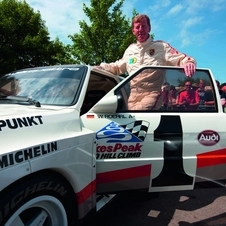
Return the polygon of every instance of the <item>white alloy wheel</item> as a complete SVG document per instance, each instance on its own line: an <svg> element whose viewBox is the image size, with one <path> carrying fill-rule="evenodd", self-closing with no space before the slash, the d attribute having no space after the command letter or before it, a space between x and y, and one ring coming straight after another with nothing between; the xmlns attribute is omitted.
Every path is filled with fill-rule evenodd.
<svg viewBox="0 0 226 226"><path fill-rule="evenodd" d="M55 198L56 197L46 196L42 196L33 199L26 203L17 210L10 218L6 223L5 226L29 226L27 225L34 226L55 226L59 225L60 226L67 225L67 216L64 208L60 201Z"/></svg>
<svg viewBox="0 0 226 226"><path fill-rule="evenodd" d="M0 193L0 226L75 226L79 225L78 216L77 202L75 193L69 183L60 175L53 172L49 173L44 172L44 173L35 174L16 182Z"/></svg>

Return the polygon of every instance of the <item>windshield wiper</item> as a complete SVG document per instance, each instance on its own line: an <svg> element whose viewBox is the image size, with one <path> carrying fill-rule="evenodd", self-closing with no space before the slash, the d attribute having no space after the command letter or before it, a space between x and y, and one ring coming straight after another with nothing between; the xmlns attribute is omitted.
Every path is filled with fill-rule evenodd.
<svg viewBox="0 0 226 226"><path fill-rule="evenodd" d="M27 102L32 105L35 105L37 107L41 107L41 106L40 102L27 97L19 96L7 96L3 99L8 100L14 100L20 102Z"/></svg>

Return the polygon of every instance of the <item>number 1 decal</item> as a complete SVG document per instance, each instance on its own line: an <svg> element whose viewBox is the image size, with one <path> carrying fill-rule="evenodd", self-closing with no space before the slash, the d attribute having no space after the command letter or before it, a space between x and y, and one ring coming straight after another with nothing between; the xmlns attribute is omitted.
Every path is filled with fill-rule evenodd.
<svg viewBox="0 0 226 226"><path fill-rule="evenodd" d="M164 142L164 163L163 168L161 172L157 177L152 180L152 187L170 186L183 185L192 185L194 178L186 174L183 167L183 132L180 117L178 116L162 116L158 127L154 132L154 141L159 142Z"/></svg>

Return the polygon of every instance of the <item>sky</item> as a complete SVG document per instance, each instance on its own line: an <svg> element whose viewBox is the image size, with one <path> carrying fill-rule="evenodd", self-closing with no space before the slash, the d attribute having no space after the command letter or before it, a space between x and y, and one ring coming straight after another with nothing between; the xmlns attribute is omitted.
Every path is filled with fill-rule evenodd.
<svg viewBox="0 0 226 226"><path fill-rule="evenodd" d="M226 67L226 0L143 0L125 0L121 9L127 19L131 19L133 8L140 14L146 14L150 17L151 23L151 34L154 34L154 40L163 40L179 51L195 58L196 59L198 68L209 68L212 72L215 78L221 83L226 82L226 70L223 68ZM84 20L89 24L89 19L85 14L83 10L83 4L90 7L90 1L74 0L25 0L33 8L35 12L39 11L53 41L57 37L65 44L70 44L72 43L68 36L80 32L79 21Z"/></svg>

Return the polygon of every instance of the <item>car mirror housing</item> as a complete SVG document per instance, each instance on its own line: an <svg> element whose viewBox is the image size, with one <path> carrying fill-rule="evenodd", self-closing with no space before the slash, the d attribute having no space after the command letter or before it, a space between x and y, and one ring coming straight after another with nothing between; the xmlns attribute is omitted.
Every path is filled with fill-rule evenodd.
<svg viewBox="0 0 226 226"><path fill-rule="evenodd" d="M119 104L119 100L117 95L109 95L111 96L107 96L101 99L91 110L91 112L98 113L115 113L117 109Z"/></svg>

